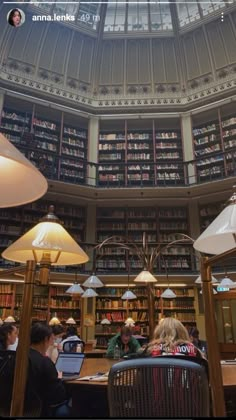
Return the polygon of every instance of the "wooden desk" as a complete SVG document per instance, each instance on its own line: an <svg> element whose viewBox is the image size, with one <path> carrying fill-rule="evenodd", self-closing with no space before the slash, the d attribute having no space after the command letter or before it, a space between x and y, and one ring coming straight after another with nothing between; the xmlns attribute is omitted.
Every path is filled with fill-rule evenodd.
<svg viewBox="0 0 236 420"><path fill-rule="evenodd" d="M109 412L107 396L107 382L79 381L68 381L66 386L68 387L72 397L72 413L74 417L89 417L93 418L109 417ZM236 384L236 364L232 365L222 365L222 370L223 382L227 412L230 416L236 413L236 409L234 401L235 400ZM85 359L81 372L81 377L86 376L91 376L99 372L105 372L109 371L113 364L117 363L117 361L113 359L101 358L93 359Z"/></svg>
<svg viewBox="0 0 236 420"><path fill-rule="evenodd" d="M87 358L103 358L105 356L106 352L106 350L104 349L96 349L86 350L85 348L84 354L85 354Z"/></svg>

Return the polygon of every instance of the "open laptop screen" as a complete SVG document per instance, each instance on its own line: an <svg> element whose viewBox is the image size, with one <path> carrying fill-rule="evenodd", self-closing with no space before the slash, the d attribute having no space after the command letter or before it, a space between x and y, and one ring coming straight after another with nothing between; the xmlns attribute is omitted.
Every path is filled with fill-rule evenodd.
<svg viewBox="0 0 236 420"><path fill-rule="evenodd" d="M79 375L84 359L84 354L80 353L59 353L58 358L56 362L56 367L57 371L62 372L64 373L62 374L74 374Z"/></svg>

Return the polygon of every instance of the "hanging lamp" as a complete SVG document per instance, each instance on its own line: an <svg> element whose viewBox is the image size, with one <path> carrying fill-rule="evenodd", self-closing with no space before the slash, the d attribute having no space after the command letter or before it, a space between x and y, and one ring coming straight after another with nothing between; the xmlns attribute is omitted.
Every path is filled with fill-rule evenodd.
<svg viewBox="0 0 236 420"><path fill-rule="evenodd" d="M130 300L137 299L137 296L131 291L130 290L130 269L129 267L131 266L128 266L128 288L127 290L121 297L122 300Z"/></svg>

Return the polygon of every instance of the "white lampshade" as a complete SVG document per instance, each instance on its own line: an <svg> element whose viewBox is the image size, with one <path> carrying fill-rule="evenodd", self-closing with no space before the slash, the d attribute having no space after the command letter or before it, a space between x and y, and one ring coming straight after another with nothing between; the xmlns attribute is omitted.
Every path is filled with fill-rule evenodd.
<svg viewBox="0 0 236 420"><path fill-rule="evenodd" d="M234 282L228 277L224 277L226 278L223 278L220 282L217 287L217 291L225 291L227 290L236 288L236 282Z"/></svg>
<svg viewBox="0 0 236 420"><path fill-rule="evenodd" d="M105 318L99 323L102 325L109 325L112 323L106 318Z"/></svg>
<svg viewBox="0 0 236 420"><path fill-rule="evenodd" d="M71 317L66 320L66 324L75 325L76 323L76 322L73 317Z"/></svg>
<svg viewBox="0 0 236 420"><path fill-rule="evenodd" d="M50 206L49 212L42 222L39 223L34 227L13 243L2 253L2 257L8 260L15 261L21 263L26 263L27 261L34 260L38 263L44 263L47 265L53 265L57 266L81 264L87 262L89 258L85 252L80 247L59 222L57 217L53 213L53 206Z"/></svg>
<svg viewBox="0 0 236 420"><path fill-rule="evenodd" d="M128 317L125 322L126 327L127 326L131 326L131 327L135 326L135 321L130 317Z"/></svg>
<svg viewBox="0 0 236 420"><path fill-rule="evenodd" d="M196 284L201 284L202 282L201 275L199 275L195 281ZM214 284L218 284L219 282L218 278L217 280L212 274L212 278L211 283Z"/></svg>
<svg viewBox="0 0 236 420"><path fill-rule="evenodd" d="M54 316L50 319L49 324L50 326L55 325L61 324L60 323L60 321L57 317L55 313L55 316Z"/></svg>
<svg viewBox="0 0 236 420"><path fill-rule="evenodd" d="M130 300L137 299L137 297L132 291L128 290L121 296L122 301L123 300Z"/></svg>
<svg viewBox="0 0 236 420"><path fill-rule="evenodd" d="M93 275L90 276L83 284L84 287L92 288L96 288L103 287L104 285L101 281L97 276L93 274Z"/></svg>
<svg viewBox="0 0 236 420"><path fill-rule="evenodd" d="M81 284L75 283L69 287L66 291L66 293L71 294L83 294L84 292L84 291L80 285Z"/></svg>
<svg viewBox="0 0 236 420"><path fill-rule="evenodd" d="M176 294L169 288L167 288L161 295L162 299L163 298L171 299L176 298Z"/></svg>
<svg viewBox="0 0 236 420"><path fill-rule="evenodd" d="M16 322L14 317L12 316L8 316L4 321L4 323L15 323Z"/></svg>
<svg viewBox="0 0 236 420"><path fill-rule="evenodd" d="M231 199L231 203L225 208L198 238L193 245L195 249L203 253L212 254L220 254L228 250L233 249L236 245L235 235L236 233L236 209L235 198L234 195Z"/></svg>
<svg viewBox="0 0 236 420"><path fill-rule="evenodd" d="M34 165L19 151L0 133L0 191L1 197L0 204L0 208L4 207L6 208L24 204L35 201L41 197L46 193L48 186L47 181Z"/></svg>
<svg viewBox="0 0 236 420"><path fill-rule="evenodd" d="M95 297L99 295L92 289L90 288L88 289L83 293L82 298L86 298Z"/></svg>
<svg viewBox="0 0 236 420"><path fill-rule="evenodd" d="M137 299L137 296L132 292L130 291L132 290L127 290L121 297L122 300L128 300Z"/></svg>
<svg viewBox="0 0 236 420"><path fill-rule="evenodd" d="M149 283L153 283L158 281L156 279L148 270L144 269L143 271L138 274L138 275L134 280L134 282Z"/></svg>
<svg viewBox="0 0 236 420"><path fill-rule="evenodd" d="M213 290L213 295L217 294L217 292L213 287L212 292ZM201 295L203 293L201 289L200 292Z"/></svg>

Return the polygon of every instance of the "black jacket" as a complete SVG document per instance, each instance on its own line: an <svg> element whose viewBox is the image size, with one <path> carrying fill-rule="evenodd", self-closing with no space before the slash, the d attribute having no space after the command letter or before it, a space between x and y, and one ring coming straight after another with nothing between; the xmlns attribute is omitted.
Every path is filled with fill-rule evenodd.
<svg viewBox="0 0 236 420"><path fill-rule="evenodd" d="M44 410L51 406L60 404L67 400L66 390L65 390L63 382L58 378L58 374L54 364L48 356L44 356L39 352L31 348L29 355L29 362L28 379L29 385L32 384L34 388L42 402Z"/></svg>

